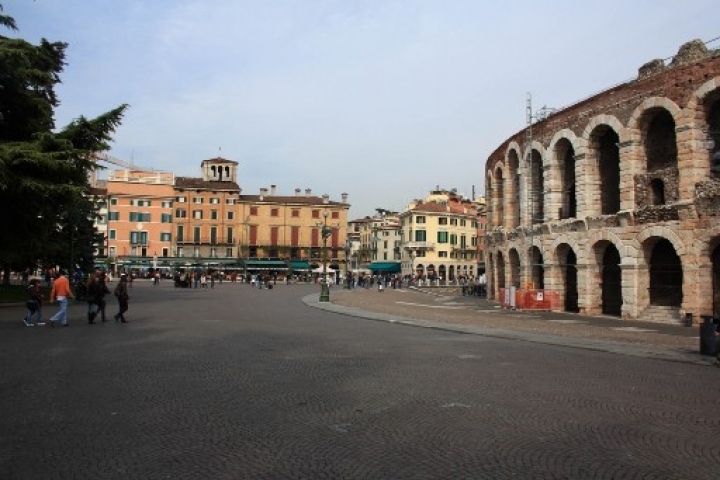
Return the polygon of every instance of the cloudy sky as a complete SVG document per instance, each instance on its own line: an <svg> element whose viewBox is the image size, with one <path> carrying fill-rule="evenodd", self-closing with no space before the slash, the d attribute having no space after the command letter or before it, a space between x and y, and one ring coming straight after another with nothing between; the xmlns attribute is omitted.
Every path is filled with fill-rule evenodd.
<svg viewBox="0 0 720 480"><path fill-rule="evenodd" d="M532 93L534 107L561 107L634 77L639 67L650 59L673 57L680 45L692 39L711 40L720 36L716 1L706 0L545 0L403 0L0 0L6 14L15 18L21 31L2 33L36 43L42 38L69 43L67 65L58 91L62 104L55 117L59 128L78 116L94 117L123 103L131 105L109 154L138 165L188 176L200 176L200 161L220 155L239 162L239 182L245 194L275 184L279 194L293 195L296 187L337 200L347 191L353 219L373 214L376 208L398 210L438 186L464 193L482 193L484 160L503 140L524 127L527 92ZM719 49L719 40L708 45Z"/></svg>

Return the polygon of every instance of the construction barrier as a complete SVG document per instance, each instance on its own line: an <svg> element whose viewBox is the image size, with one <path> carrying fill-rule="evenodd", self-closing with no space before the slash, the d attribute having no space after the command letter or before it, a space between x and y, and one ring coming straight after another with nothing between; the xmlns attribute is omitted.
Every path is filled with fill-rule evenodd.
<svg viewBox="0 0 720 480"><path fill-rule="evenodd" d="M560 300L560 296L559 292L545 289L516 289L514 286L509 288L503 288L499 289L500 298L504 308L512 308L524 310L561 310Z"/></svg>

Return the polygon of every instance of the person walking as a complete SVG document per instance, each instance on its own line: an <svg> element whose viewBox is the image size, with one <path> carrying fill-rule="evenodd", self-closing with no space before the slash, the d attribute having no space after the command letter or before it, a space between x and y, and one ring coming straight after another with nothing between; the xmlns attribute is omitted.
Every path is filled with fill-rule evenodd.
<svg viewBox="0 0 720 480"><path fill-rule="evenodd" d="M27 291L27 312L24 319L25 325L29 327L45 325L42 321L42 291L40 285L40 280L36 279L31 279ZM32 317L35 316L35 322L32 324Z"/></svg>
<svg viewBox="0 0 720 480"><path fill-rule="evenodd" d="M96 302L98 306L98 312L101 316L101 321L104 322L106 321L106 304L105 295L110 293L109 289L107 285L106 276L104 269L102 269L97 272L97 281L98 285L96 297Z"/></svg>
<svg viewBox="0 0 720 480"><path fill-rule="evenodd" d="M119 320L123 323L128 323L124 316L124 314L128 309L128 304L129 298L127 285L128 285L127 275L122 273L120 280L118 284L114 290L114 295L118 298L119 311L114 317L115 323Z"/></svg>
<svg viewBox="0 0 720 480"><path fill-rule="evenodd" d="M69 279L60 271L56 276L50 295L50 303L58 302L59 306L59 311L49 318L48 323L51 327L55 327L55 322L59 322L60 325L67 328L69 325L67 317L67 313L68 299L73 299L75 297L70 287Z"/></svg>
<svg viewBox="0 0 720 480"><path fill-rule="evenodd" d="M88 281L87 287L88 319L88 324L94 324L94 320L98 313L100 313L102 321L106 322L105 313L105 294L109 292L104 280L104 273L99 271L91 275Z"/></svg>

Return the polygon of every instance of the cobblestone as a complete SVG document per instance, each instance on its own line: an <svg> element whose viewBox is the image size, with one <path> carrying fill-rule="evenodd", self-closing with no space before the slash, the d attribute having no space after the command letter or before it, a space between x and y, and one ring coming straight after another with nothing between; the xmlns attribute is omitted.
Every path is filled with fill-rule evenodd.
<svg viewBox="0 0 720 480"><path fill-rule="evenodd" d="M714 406L720 392L715 368L607 353L597 348L568 348L560 342L537 343L437 326L434 320L423 328L360 319L303 305L300 299L319 295L315 286L280 286L269 292L244 285L222 284L211 290L181 290L164 283L157 287L135 282L127 324L109 323L88 325L82 321L84 305L70 306L71 329L28 329L18 321L22 308L0 308L0 473L6 479L105 478L496 478L716 478L720 449L716 442L720 413ZM408 292L333 292L333 303L345 296L373 304L402 302L463 306L450 310L402 306L420 311L486 314L462 299L436 299ZM542 322L542 317L507 312L498 314L510 321ZM577 327L551 323L552 328Z"/></svg>

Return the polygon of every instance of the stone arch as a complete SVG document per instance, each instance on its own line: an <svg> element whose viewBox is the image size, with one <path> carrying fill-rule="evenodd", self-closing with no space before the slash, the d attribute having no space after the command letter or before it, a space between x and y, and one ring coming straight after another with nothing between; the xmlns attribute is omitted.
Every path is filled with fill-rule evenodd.
<svg viewBox="0 0 720 480"><path fill-rule="evenodd" d="M628 302L623 295L623 284L626 280L623 275L622 268L627 265L636 263L636 258L629 258L627 251L634 251L633 247L628 247L618 236L608 230L601 230L590 235L588 239L588 249L585 260L587 274L584 306L587 313L602 313L617 316L622 316L622 312Z"/></svg>
<svg viewBox="0 0 720 480"><path fill-rule="evenodd" d="M661 237L650 237L643 242L643 249L648 268L648 304L652 306L664 306L681 308L683 300L683 263L674 246L668 239Z"/></svg>
<svg viewBox="0 0 720 480"><path fill-rule="evenodd" d="M496 257L496 264L497 280L496 282L498 291L502 289L506 288L505 263L503 252L498 250Z"/></svg>
<svg viewBox="0 0 720 480"><path fill-rule="evenodd" d="M560 284L561 302L565 311L572 312L579 312L578 266L578 251L574 249L567 243L563 242L558 244L555 250L556 263L559 267L561 280Z"/></svg>
<svg viewBox="0 0 720 480"><path fill-rule="evenodd" d="M505 180L505 169L502 162L498 162L493 169L492 180L492 187L493 196L492 200L493 206L493 224L496 226L505 227L505 192L504 186Z"/></svg>
<svg viewBox="0 0 720 480"><path fill-rule="evenodd" d="M513 247L509 249L508 255L510 270L510 284L517 288L521 288L521 272L522 264L520 256L516 248Z"/></svg>
<svg viewBox="0 0 720 480"><path fill-rule="evenodd" d="M608 215L615 214L620 210L621 192L621 175L620 146L623 136L627 133L615 116L599 115L591 120L583 133L583 137L587 143L587 152L584 159L585 169L584 204L589 211L585 214L592 215Z"/></svg>
<svg viewBox="0 0 720 480"><path fill-rule="evenodd" d="M628 121L627 128L634 130L642 130L642 124L643 118L647 111L652 109L661 108L667 110L673 118L676 125L681 124L683 120L682 118L683 114L682 110L676 103L669 99L664 97L650 97L647 98L637 106L631 115Z"/></svg>
<svg viewBox="0 0 720 480"><path fill-rule="evenodd" d="M685 117L692 128L696 154L692 165L696 170L696 177L705 178L709 169L715 166L720 167L720 163L716 164L713 160L720 162L720 118L713 122L713 114L712 109L720 109L720 77L714 77L703 84L691 95L685 109ZM711 149L706 144L709 138L713 140L714 144Z"/></svg>
<svg viewBox="0 0 720 480"><path fill-rule="evenodd" d="M674 231L662 225L656 225L645 228L637 234L635 239L636 245L641 246L645 245L647 240L651 238L664 238L670 241L678 255L682 257L687 253L684 244ZM649 260L648 256L646 255L643 260Z"/></svg>
<svg viewBox="0 0 720 480"><path fill-rule="evenodd" d="M530 278L528 279L531 284L533 289L545 289L545 262L543 253L538 245L531 245L527 252L527 260L530 266Z"/></svg>
<svg viewBox="0 0 720 480"><path fill-rule="evenodd" d="M507 228L514 228L520 225L521 212L520 161L520 154L521 150L516 142L512 142L511 146L506 153L505 161L507 166L507 175L505 193L506 191L506 204Z"/></svg>

